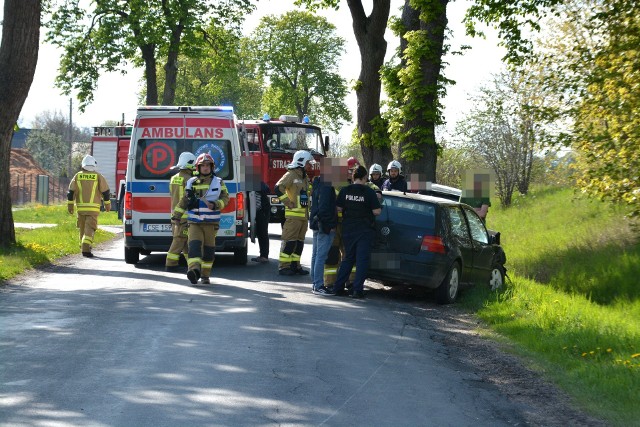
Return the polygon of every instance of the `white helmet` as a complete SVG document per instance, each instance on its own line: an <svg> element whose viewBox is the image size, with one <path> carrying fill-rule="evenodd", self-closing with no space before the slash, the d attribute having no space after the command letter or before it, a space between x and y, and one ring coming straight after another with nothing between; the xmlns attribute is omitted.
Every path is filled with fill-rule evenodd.
<svg viewBox="0 0 640 427"><path fill-rule="evenodd" d="M184 169L194 169L195 167L196 158L195 155L190 152L184 152L180 154L177 164L173 167L175 168Z"/></svg>
<svg viewBox="0 0 640 427"><path fill-rule="evenodd" d="M399 171L397 172L402 173L402 168L401 163L395 160L393 160L388 164L387 168L387 172L388 171L393 168L399 169L397 170Z"/></svg>
<svg viewBox="0 0 640 427"><path fill-rule="evenodd" d="M94 172L92 171L96 171L97 163L97 162L94 157L90 155L86 155L82 160L81 166L83 170Z"/></svg>
<svg viewBox="0 0 640 427"><path fill-rule="evenodd" d="M369 170L369 175L373 174L374 173L378 173L382 176L383 172L381 165L377 164L372 164Z"/></svg>
<svg viewBox="0 0 640 427"><path fill-rule="evenodd" d="M288 169L292 169L300 167L304 168L307 162L316 163L313 157L309 151L301 150L295 153L291 162L287 167Z"/></svg>

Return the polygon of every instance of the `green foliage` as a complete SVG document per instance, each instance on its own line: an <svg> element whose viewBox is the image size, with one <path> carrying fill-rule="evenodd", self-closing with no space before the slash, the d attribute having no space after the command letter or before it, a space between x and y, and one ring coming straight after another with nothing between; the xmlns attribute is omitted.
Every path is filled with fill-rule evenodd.
<svg viewBox="0 0 640 427"><path fill-rule="evenodd" d="M347 83L337 72L337 65L344 50L344 40L335 34L335 27L325 19L306 12L292 11L278 17L271 15L264 17L252 36L253 51L258 61L261 71L269 78L270 90L263 104L270 106L278 99L291 99L278 110L288 109L292 103L299 118L307 114L315 121L334 131L338 131L344 121L351 121L351 115L344 101L347 93Z"/></svg>
<svg viewBox="0 0 640 427"><path fill-rule="evenodd" d="M615 9L598 14L594 17L594 24L607 35L605 41L597 46L594 54L594 67L586 78L584 95L575 113L574 136L574 146L586 156L586 166L578 182L584 191L604 199L626 204L632 216L640 216L640 117L637 112L640 101L640 49L640 5L636 2L615 1Z"/></svg>
<svg viewBox="0 0 640 427"><path fill-rule="evenodd" d="M156 100L148 92L148 104L157 104L157 63L163 61L165 71L171 70L173 77L178 66L177 59L180 53L190 58L201 57L204 53L201 34L206 34L206 23L212 18L219 27L237 28L247 12L254 9L249 0L228 0L217 2L209 0L178 0L170 2L159 0L132 0L125 2L114 0L104 0L92 3L90 8L81 7L78 1L53 0L51 6L52 14L46 25L49 29L46 39L64 50L56 83L66 94L77 92L81 111L91 102L100 74L105 71L119 71L126 74L129 64L144 66L147 89L156 94ZM166 92L162 103L168 105L173 103L172 92ZM172 89L176 84L172 79L168 85ZM214 46L216 40L210 40Z"/></svg>
<svg viewBox="0 0 640 427"><path fill-rule="evenodd" d="M185 55L181 55L179 61L181 65L177 75L176 86L175 105L231 105L239 118L254 118L260 116L260 95L263 90L263 78L258 71L257 61L248 48L248 40L236 33L223 27L218 28L212 19L207 30L206 39L203 35L201 42L204 46L204 57L190 58ZM160 71L159 88L164 90L164 72ZM210 37L217 41L217 47L213 48L207 41Z"/></svg>
<svg viewBox="0 0 640 427"><path fill-rule="evenodd" d="M397 54L400 62L391 61L384 66L381 71L382 82L389 97L385 117L389 122L389 132L392 140L400 143L402 156L405 160L418 160L424 157L424 144L436 144L433 128L444 123L442 113L443 107L440 100L446 95L446 85L453 82L442 75L442 57L450 48L449 44L444 43L446 19L441 23L438 18L444 14L443 6L440 2L428 0L410 2L412 8L419 12L420 22L418 27L410 28L398 19L390 20L390 28L403 40ZM403 45L407 47L402 50Z"/></svg>
<svg viewBox="0 0 640 427"><path fill-rule="evenodd" d="M370 133L363 133L358 138L358 130L354 128L354 132L352 136L352 143L361 146L380 148L391 146L391 140L388 131L389 125L388 120L380 116L376 116L373 120L370 121L372 132Z"/></svg>
<svg viewBox="0 0 640 427"><path fill-rule="evenodd" d="M487 218L489 228L501 231L511 282L503 292L496 293L477 287L463 294L463 303L472 308L494 329L516 343L520 352L539 366L584 407L612 425L632 425L640 416L634 391L640 389L640 325L636 320L640 314L640 288L636 285L640 273L640 238L630 222L624 219L622 210L610 204L577 197L571 189L554 187L533 188L529 195L516 198L511 209L492 208Z"/></svg>
<svg viewBox="0 0 640 427"><path fill-rule="evenodd" d="M477 27L477 23L481 23L494 26L498 29L501 44L508 50L504 60L514 65L521 64L533 54L532 41L522 35L540 31L540 19L548 13L556 13L555 8L566 0L518 0L506 1L484 0L475 0L466 13L464 22L466 27L467 34L473 36L482 36L483 34Z"/></svg>

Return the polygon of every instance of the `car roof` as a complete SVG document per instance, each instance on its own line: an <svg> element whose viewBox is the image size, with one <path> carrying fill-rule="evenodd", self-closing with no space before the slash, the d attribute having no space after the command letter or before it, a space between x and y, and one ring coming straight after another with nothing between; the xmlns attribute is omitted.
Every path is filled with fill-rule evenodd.
<svg viewBox="0 0 640 427"><path fill-rule="evenodd" d="M433 203L441 205L461 205L461 203L457 201L453 201L449 199L428 195L424 195L415 193L405 193L398 191L382 191L383 197L395 197L415 200Z"/></svg>

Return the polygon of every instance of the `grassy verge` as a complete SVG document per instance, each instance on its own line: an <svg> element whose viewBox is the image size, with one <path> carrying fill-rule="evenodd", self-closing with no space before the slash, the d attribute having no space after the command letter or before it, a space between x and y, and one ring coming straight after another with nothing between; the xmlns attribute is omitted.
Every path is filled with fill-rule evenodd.
<svg viewBox="0 0 640 427"><path fill-rule="evenodd" d="M474 310L495 330L516 343L517 350L531 360L587 410L617 426L637 424L640 417L640 407L637 403L640 392L640 267L640 245L637 235L616 208L598 202L575 198L573 191L547 188L517 199L513 207L505 210L493 208L488 217L488 227L501 231L508 260L507 267L512 280L501 293L493 293L479 287L470 290L463 295L462 303Z"/></svg>
<svg viewBox="0 0 640 427"><path fill-rule="evenodd" d="M15 223L31 223L54 224L66 224L70 223L75 224L75 216L68 213L66 205L28 205L22 209L12 212ZM117 218L117 212L113 211L109 212L101 212L98 222L102 225L121 225L123 221Z"/></svg>
<svg viewBox="0 0 640 427"><path fill-rule="evenodd" d="M36 229L16 229L16 245L6 249L0 248L0 283L23 272L27 269L48 263L58 258L71 254L80 253L80 242L78 230L75 225L76 217L67 213L66 206L31 206L26 208L13 212L14 222L22 222L56 224L56 226ZM112 225L121 223L117 218L117 213L101 213L98 224ZM98 229L94 238L95 244L110 240L115 234Z"/></svg>

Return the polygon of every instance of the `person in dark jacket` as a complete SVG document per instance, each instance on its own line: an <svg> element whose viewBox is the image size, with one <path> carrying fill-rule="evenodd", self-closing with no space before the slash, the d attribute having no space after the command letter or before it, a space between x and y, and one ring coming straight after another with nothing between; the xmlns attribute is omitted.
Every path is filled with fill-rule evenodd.
<svg viewBox="0 0 640 427"><path fill-rule="evenodd" d="M259 257L252 258L252 261L262 263L269 263L269 241L268 230L270 215L270 207L268 195L269 193L269 188L265 182L260 182L260 191L256 193L256 236L258 240L260 253Z"/></svg>
<svg viewBox="0 0 640 427"><path fill-rule="evenodd" d="M387 170L388 174L388 178L383 185L382 190L387 191L398 191L407 192L407 183L402 173L402 168L400 162L393 160L388 165Z"/></svg>
<svg viewBox="0 0 640 427"><path fill-rule="evenodd" d="M354 265L356 266L355 278L353 282L352 298L364 298L364 283L368 272L371 255L371 249L375 233L375 216L381 214L381 206L375 191L366 185L367 179L367 169L359 165L353 173L353 184L341 189L336 201L337 209L343 216L343 240L346 254L340 265L335 283L332 289L327 292L331 294L341 294L344 290L347 281Z"/></svg>
<svg viewBox="0 0 640 427"><path fill-rule="evenodd" d="M312 184L310 219L310 227L313 231L313 240L311 266L311 275L313 283L312 292L319 295L328 295L327 289L324 284L324 266L336 232L337 223L336 192L333 183L335 179L334 175L339 176L340 172L339 165L332 166L333 159L323 159L321 166L321 175L315 178Z"/></svg>

